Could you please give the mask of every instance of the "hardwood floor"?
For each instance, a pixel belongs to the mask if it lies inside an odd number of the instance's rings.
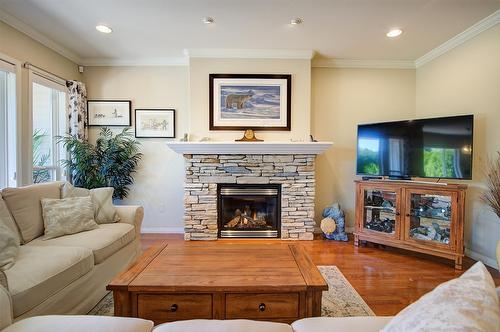
[[[459,276],[463,273],[455,270],[451,261],[429,256],[397,249],[369,244],[358,247],[353,246],[352,238],[349,242],[328,241],[318,238],[313,241],[300,241],[316,265],[336,265],[377,315],[393,315],[441,283]],[[188,246],[202,246],[203,242],[185,242],[181,234],[143,234],[142,239],[143,248],[147,248],[158,241],[165,241],[179,243]],[[258,240],[225,239],[217,240],[219,244],[237,241],[254,242],[258,241],[262,243],[281,240]],[[493,269],[489,269],[495,280],[496,286],[500,285],[500,273]],[[464,258],[464,271],[474,263],[472,259]]]

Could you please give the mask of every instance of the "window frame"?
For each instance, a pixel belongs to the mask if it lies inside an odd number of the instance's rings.
[[[44,72],[29,69],[29,113],[28,117],[29,127],[28,147],[29,157],[29,161],[26,168],[27,172],[27,177],[29,184],[33,184],[33,172],[34,168],[33,163],[33,89],[33,84],[35,83],[59,92],[64,93],[64,118],[67,122],[68,108],[67,109],[68,100],[68,91],[64,80]],[[65,174],[62,168],[57,162],[67,156],[61,156],[61,150],[60,146],[56,141],[52,139],[52,150],[51,165],[43,168],[51,171],[55,171],[55,178],[51,181],[60,181]],[[52,133],[52,138],[60,133],[55,134],[54,129],[58,132],[60,128],[59,117],[59,107],[58,98],[56,98],[56,94],[52,93],[52,120],[51,124],[53,132]],[[67,126],[65,125],[65,132]]]
[[[10,104],[5,115],[6,127],[5,134],[6,148],[4,166],[6,166],[6,177],[4,180],[7,187],[15,187],[22,184],[22,177],[23,173],[22,166],[22,91],[22,66],[21,62],[0,52],[0,69],[14,75],[13,82],[8,82],[8,84],[13,84],[8,86],[7,104]]]

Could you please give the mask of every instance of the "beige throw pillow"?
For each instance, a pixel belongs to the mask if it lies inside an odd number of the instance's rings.
[[[0,271],[6,270],[10,268],[14,263],[19,250],[20,242],[18,234],[14,232],[8,227],[2,223],[0,223]]]
[[[94,229],[98,227],[97,223],[94,220],[94,207],[91,199],[88,195],[87,197],[77,197],[62,199],[43,199],[41,200],[45,230],[43,240],[49,239],[65,235],[72,234]]]
[[[108,223],[112,223],[116,222],[120,220],[115,207],[112,200],[114,188],[110,187],[106,187],[104,188],[96,188],[90,190],[90,195],[94,203],[95,211],[95,218],[97,223],[101,224]]]
[[[111,223],[118,222],[120,219],[118,215],[112,199],[114,191],[114,188],[110,187],[91,189],[79,188],[74,186],[67,182],[62,186],[61,191],[62,198],[91,196],[94,206],[94,219],[99,224]]]
[[[482,263],[478,262],[460,277],[444,283],[440,285],[400,312],[383,328],[381,332],[406,331],[419,332],[430,331],[435,332],[444,331],[448,332],[455,331],[496,332],[500,331],[500,307],[493,280],[487,269]]]
[[[50,182],[46,183],[38,184],[23,187],[11,188],[6,188],[2,190],[2,196],[20,232],[23,245],[38,237],[44,235],[44,226],[41,205],[40,203],[42,198],[46,198],[59,199],[62,182]]]

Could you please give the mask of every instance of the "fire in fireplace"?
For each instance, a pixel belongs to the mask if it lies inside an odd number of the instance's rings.
[[[258,237],[273,238],[280,237],[281,207],[281,185],[277,184],[219,184],[217,192],[218,212],[218,221],[219,237]]]

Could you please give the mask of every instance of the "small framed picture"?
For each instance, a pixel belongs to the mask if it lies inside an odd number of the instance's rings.
[[[242,130],[251,129],[256,130],[291,131],[291,75],[287,74],[282,75],[268,74],[209,74],[209,130]]]
[[[88,126],[131,126],[131,100],[87,100],[87,108]]]
[[[138,138],[175,138],[175,109],[135,109],[135,136]]]

